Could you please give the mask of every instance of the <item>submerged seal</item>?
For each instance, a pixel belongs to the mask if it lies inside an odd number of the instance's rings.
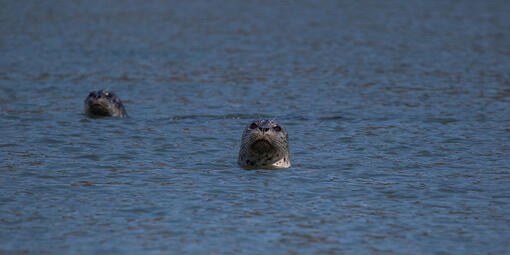
[[[242,137],[238,160],[238,164],[242,167],[247,168],[287,168],[291,166],[288,139],[288,134],[285,128],[274,120],[259,119],[253,122],[244,131]]]
[[[92,117],[106,116],[123,117],[127,117],[126,111],[120,99],[112,92],[104,90],[100,90],[96,91],[92,91],[85,100],[85,113]]]

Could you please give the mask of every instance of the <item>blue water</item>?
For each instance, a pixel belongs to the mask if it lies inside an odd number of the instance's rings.
[[[443,254],[509,254],[510,243],[510,4],[506,1],[202,1],[2,1],[0,13],[0,254]],[[242,131],[254,118],[275,118],[287,128],[290,140],[292,167],[284,170],[244,170],[235,165]],[[122,99],[130,118],[89,118],[83,114],[83,101],[90,91],[103,88],[112,90]]]

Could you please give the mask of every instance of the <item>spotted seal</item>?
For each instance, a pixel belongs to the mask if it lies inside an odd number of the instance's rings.
[[[112,92],[105,90],[91,91],[84,102],[85,106],[85,113],[92,117],[108,116],[121,117],[127,117],[126,111],[120,99]]]
[[[242,136],[238,160],[239,165],[244,168],[287,168],[291,166],[288,139],[288,133],[284,127],[274,120],[261,119],[253,122],[247,127],[245,129]]]

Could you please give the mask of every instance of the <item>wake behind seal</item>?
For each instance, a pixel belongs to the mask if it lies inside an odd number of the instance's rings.
[[[264,168],[272,169],[279,168],[287,168],[291,166],[288,139],[288,133],[284,127],[274,120],[261,119],[253,122],[247,127],[245,129],[242,136],[238,160],[238,163],[241,167],[249,169]]]
[[[88,116],[93,117],[105,117],[109,116],[116,117],[122,117],[120,118],[128,117],[127,113],[119,97],[118,97],[112,92],[105,90],[99,90],[90,92],[84,102],[85,112]]]

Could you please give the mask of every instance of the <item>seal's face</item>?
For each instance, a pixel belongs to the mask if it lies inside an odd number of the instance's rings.
[[[127,114],[119,98],[112,92],[104,90],[99,90],[97,91],[92,91],[85,100],[85,112],[90,116],[108,116],[127,117]]]
[[[246,128],[243,134],[242,139],[238,162],[242,167],[251,168],[283,168],[290,167],[290,163],[288,139],[288,135],[285,128],[274,120],[261,119],[253,122]]]

